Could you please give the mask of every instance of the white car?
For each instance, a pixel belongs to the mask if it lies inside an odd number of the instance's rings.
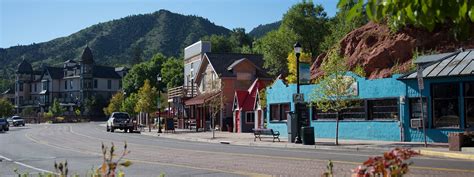
[[[14,116],[12,117],[8,119],[7,118],[8,123],[12,126],[25,126],[25,122],[23,118],[19,116]]]
[[[127,131],[131,133],[133,132],[134,125],[133,127],[133,122],[128,113],[124,112],[113,112],[109,118],[106,124],[106,128],[107,132],[114,132],[116,128],[117,129],[124,130],[126,133]]]

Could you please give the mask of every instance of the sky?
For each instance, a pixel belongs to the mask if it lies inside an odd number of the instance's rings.
[[[248,32],[258,25],[271,23],[280,20],[285,12],[293,5],[302,0],[0,0],[0,48],[6,48],[11,46],[45,42],[60,37],[67,36],[80,30],[95,24],[121,18],[131,15],[152,13],[161,9],[165,9],[177,13],[187,15],[197,15],[208,19],[218,25],[231,29],[238,27],[243,27]],[[329,16],[335,16],[337,0],[312,0],[316,4],[322,4]]]

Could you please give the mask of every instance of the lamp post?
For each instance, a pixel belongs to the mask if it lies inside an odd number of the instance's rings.
[[[160,116],[161,115],[160,110],[160,96],[161,92],[159,88],[159,85],[161,81],[161,77],[160,74],[157,74],[157,79],[158,95],[157,105],[158,113],[158,133],[162,133],[161,127],[161,123]]]
[[[298,42],[296,42],[294,46],[294,50],[296,58],[296,78],[297,90],[297,94],[300,94],[300,88],[299,69],[299,58],[301,54],[301,44]],[[299,110],[299,103],[295,103],[295,107],[296,123],[297,127],[296,132],[296,139],[295,143],[300,144],[302,143],[301,136],[301,128]]]

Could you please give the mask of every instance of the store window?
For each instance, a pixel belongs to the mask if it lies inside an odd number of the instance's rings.
[[[286,121],[287,119],[287,112],[290,111],[290,104],[288,103],[282,103],[280,104],[270,104],[270,121]]]
[[[367,101],[369,113],[369,119],[376,120],[399,120],[399,110],[398,99],[394,98],[396,99],[387,99],[373,100],[369,100]]]
[[[459,90],[459,84],[455,83],[449,84],[437,84],[432,86],[433,102],[433,126],[439,128],[456,128],[460,127],[460,119],[458,102]]]
[[[410,109],[410,119],[421,119],[421,108],[420,99],[418,98],[411,98],[409,99]],[[427,103],[426,98],[423,98],[423,115],[426,119],[428,115],[427,112],[427,107],[428,107]]]
[[[469,82],[471,83],[465,83],[464,87],[465,111],[465,122],[466,128],[473,128],[474,126],[474,82]]]
[[[348,108],[344,109],[340,112],[341,116],[340,115],[341,120],[344,119],[348,120],[361,119],[366,119],[366,115],[365,102],[364,100],[355,100],[350,103]],[[330,110],[326,112],[322,111],[324,110],[318,109],[315,105],[313,106],[312,107],[313,114],[312,116],[312,120],[329,120],[334,119],[334,121],[337,117],[337,112]]]
[[[245,118],[246,122],[247,123],[254,123],[255,121],[255,113],[253,112],[246,112],[246,120]]]

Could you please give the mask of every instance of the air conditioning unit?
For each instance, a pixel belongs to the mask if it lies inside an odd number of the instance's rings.
[[[416,118],[418,119],[411,119],[411,124],[410,122],[411,128],[422,128],[423,124],[422,125],[423,120],[420,118]]]

